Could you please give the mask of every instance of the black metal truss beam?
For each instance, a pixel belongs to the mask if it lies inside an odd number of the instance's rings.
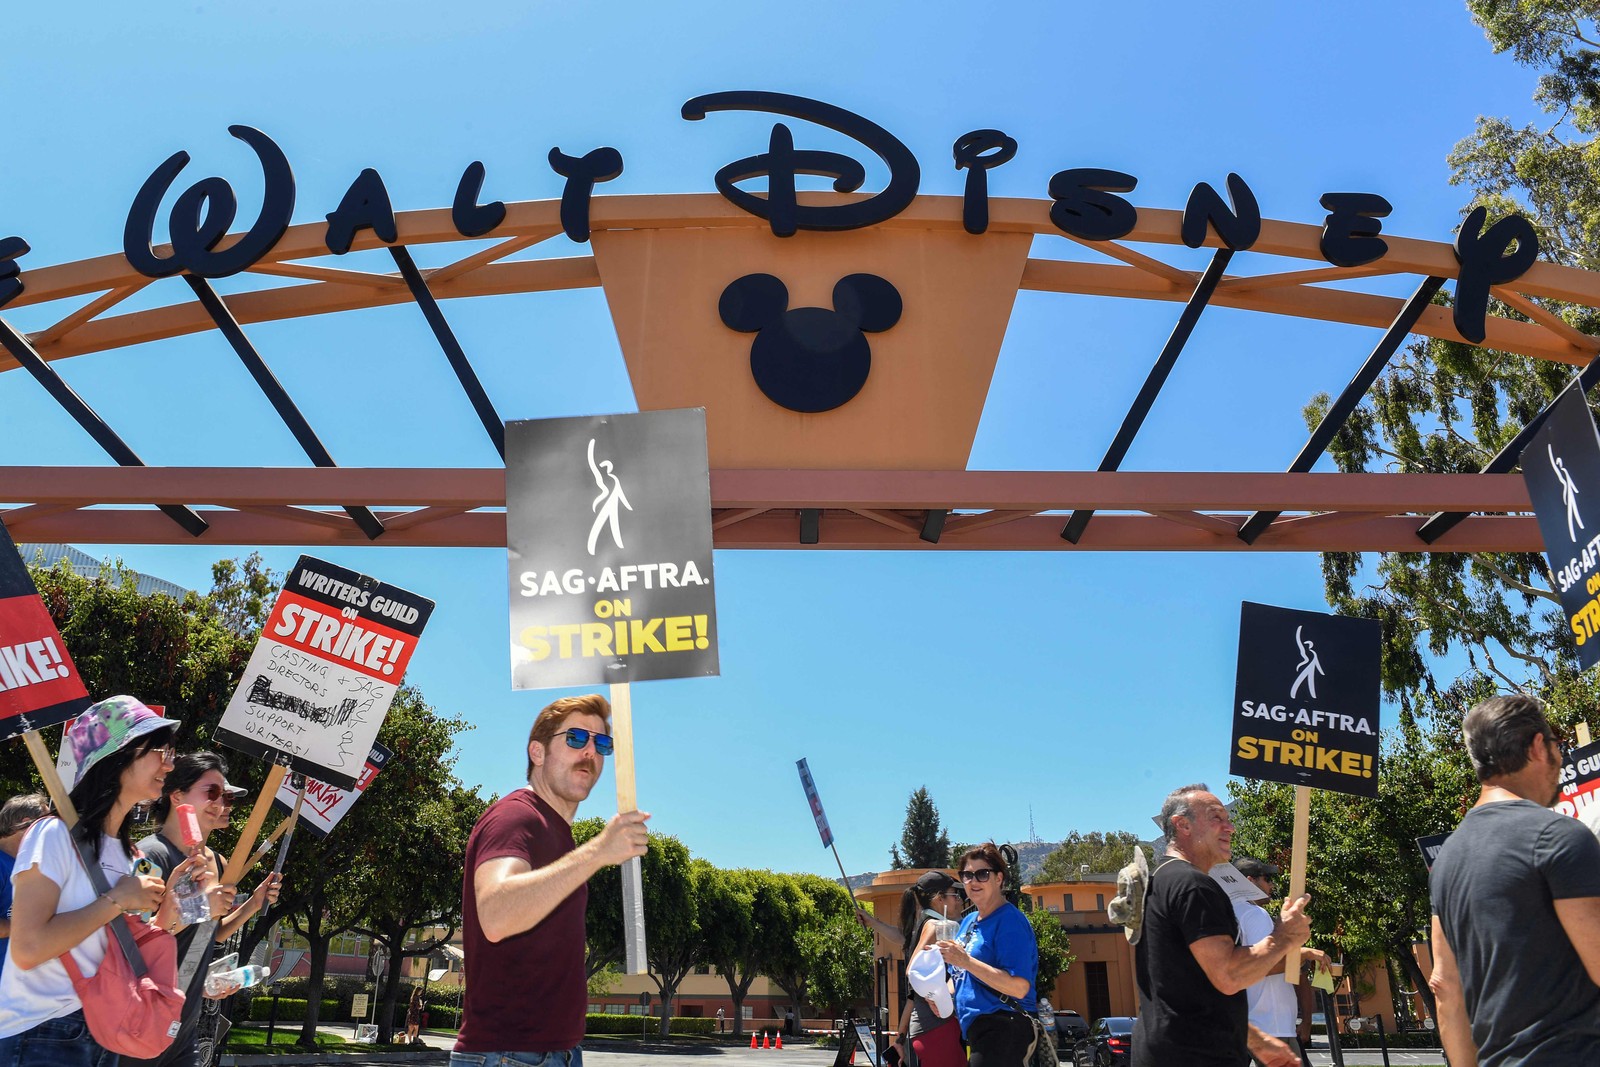
[[[337,465],[301,412],[242,330],[234,316],[206,279],[186,273],[184,278],[221,333],[225,336],[260,388],[315,466],[332,468]],[[344,510],[369,539],[376,540],[385,531],[382,522],[365,505],[346,505]]]
[[[1427,277],[1402,306],[1398,314],[1362,365],[1327,411],[1303,448],[1287,469],[1287,473],[1305,473],[1310,471],[1358,406],[1443,284],[1443,277]],[[1237,536],[1247,544],[1252,544],[1282,513],[1277,511],[1256,511],[1241,525]]]
[[[1219,247],[1202,275],[1169,337],[1098,468],[1102,472],[1117,471],[1126,454],[1221,279],[1233,254],[1233,249]],[[1076,545],[1094,512],[1088,508],[1073,511],[1059,536]]]

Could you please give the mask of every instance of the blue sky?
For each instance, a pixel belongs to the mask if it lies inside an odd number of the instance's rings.
[[[119,251],[127,207],[146,174],[180,147],[196,158],[181,182],[224,173],[253,219],[260,181],[250,152],[225,133],[229,123],[258,125],[284,148],[298,177],[297,223],[325,216],[364,166],[380,169],[398,210],[446,206],[467,162],[487,164],[486,196],[519,201],[560,195],[545,153],[616,146],[626,171],[602,193],[707,192],[718,166],[764,148],[770,117],[721,114],[688,124],[678,110],[691,95],[759,88],[821,98],[885,125],[918,155],[925,193],[960,193],[949,144],[968,129],[998,126],[1021,142],[1016,159],[989,175],[993,195],[1043,198],[1050,174],[1070,166],[1110,166],[1139,176],[1135,205],[1178,209],[1194,183],[1244,175],[1269,218],[1317,223],[1326,190],[1379,191],[1394,205],[1387,233],[1448,241],[1467,194],[1448,184],[1447,153],[1483,113],[1530,121],[1533,75],[1491,52],[1458,0],[1312,5],[1254,2],[748,4],[284,3],[15,5],[5,14],[0,229],[33,245],[26,269]],[[926,784],[956,840],[1026,838],[1058,839],[1075,828],[1141,831],[1168,788],[1197,779],[1224,784],[1240,600],[1323,609],[1318,556],[1283,554],[725,552],[716,557],[722,677],[635,686],[639,795],[654,824],[716,863],[829,873],[792,765],[807,756],[850,871],[883,868],[912,790]],[[489,466],[497,461],[414,306],[250,327],[247,331],[343,466]],[[1131,470],[1281,470],[1305,441],[1301,407],[1318,390],[1338,392],[1379,331],[1214,309],[1206,313],[1124,466]],[[1094,469],[1178,314],[1178,305],[1021,293],[969,465],[974,469]],[[527,725],[552,694],[510,691],[506,655],[506,569],[503,551],[360,548],[319,553],[439,602],[409,675],[438,707],[475,724],[459,741],[458,775],[490,793],[519,785]],[[304,459],[219,335],[212,333],[58,362],[60,372],[154,465],[304,465]],[[631,411],[635,405],[600,290],[446,302],[443,308],[505,418]],[[0,374],[0,446],[9,464],[105,464],[105,458],[29,377]],[[174,582],[205,588],[211,561],[248,548],[83,546]],[[128,309],[189,299],[174,278],[151,286]],[[72,308],[12,308],[9,320],[34,331]],[[801,147],[843,148],[833,134],[798,124]],[[1198,270],[1208,252],[1159,248],[1165,260]],[[382,252],[357,254],[339,265],[392,271]],[[609,773],[584,812],[615,810]],[[462,254],[456,247],[417,250],[425,268]],[[1239,255],[1235,271],[1268,272],[1274,260]],[[1400,296],[1417,282],[1404,277],[1370,286]],[[299,553],[286,547],[264,553],[281,570]],[[1061,255],[1065,241],[1038,241],[1036,255]],[[548,255],[583,254],[558,238]]]

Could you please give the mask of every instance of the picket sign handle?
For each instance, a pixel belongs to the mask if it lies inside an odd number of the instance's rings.
[[[247,823],[229,860],[222,878],[222,883],[236,885],[250,865],[253,847],[276,794],[287,773],[287,767],[275,762],[270,768]]]
[[[612,725],[614,765],[619,813],[638,811],[635,771],[630,685],[626,683],[611,685]]]
[[[288,831],[292,831],[299,818],[301,805],[304,798],[304,788],[297,795],[296,803],[289,816],[282,820],[274,830],[258,844],[246,865],[246,869],[252,867],[264,857],[271,848],[274,843]]]
[[[54,762],[50,756],[39,731],[27,731],[22,734],[24,742],[37,768],[55,807],[56,812],[69,828],[78,823],[78,815]]]
[[[1308,850],[1310,787],[1298,784],[1295,788],[1295,799],[1290,876],[1289,900],[1298,899],[1305,891]],[[1299,984],[1301,977],[1301,948],[1295,947],[1286,953],[1284,976],[1286,981],[1292,984]]]
[[[638,811],[635,771],[630,687],[627,682],[611,685],[613,751],[619,813]],[[624,974],[640,975],[648,972],[642,878],[642,859],[634,856],[619,867],[623,912]]]

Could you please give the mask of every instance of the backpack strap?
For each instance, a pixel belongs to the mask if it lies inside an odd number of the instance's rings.
[[[146,964],[123,915],[119,913],[109,924],[111,932],[116,939],[135,977],[143,977],[149,972]],[[110,888],[96,858],[89,853],[87,844],[74,835],[69,826],[68,833],[89,878],[98,896],[109,894]],[[59,957],[67,968],[75,987],[84,980],[74,961],[70,959],[70,950]]]

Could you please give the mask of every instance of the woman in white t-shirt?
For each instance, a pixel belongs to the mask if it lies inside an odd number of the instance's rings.
[[[176,899],[166,896],[163,879],[136,872],[130,829],[134,808],[158,799],[173,758],[172,742],[177,721],[164,718],[132,697],[117,696],[93,705],[67,727],[57,765],[81,820],[70,833],[62,821],[49,817],[35,824],[20,844],[13,874],[13,930],[6,968],[0,972],[0,1067],[112,1067],[118,1057],[100,1046],[89,1033],[77,994],[59,957],[69,951],[85,977],[96,973],[108,948],[107,924],[122,912],[154,912],[156,923],[169,930],[177,921]],[[84,868],[77,841],[93,849],[110,892],[98,894]]]

